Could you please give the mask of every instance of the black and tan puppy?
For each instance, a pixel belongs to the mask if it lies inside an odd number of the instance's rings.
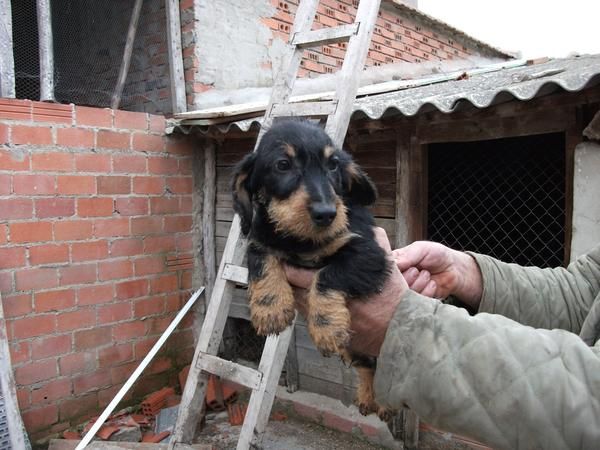
[[[375,411],[386,420],[388,411],[378,409],[373,399],[372,382],[375,360],[349,352],[350,330],[350,317],[346,301],[362,301],[382,289],[389,273],[388,261],[384,252],[375,241],[373,231],[374,219],[366,207],[374,203],[377,195],[375,186],[358,165],[353,162],[349,154],[333,145],[331,140],[321,128],[306,121],[287,120],[276,124],[263,136],[256,152],[247,155],[236,168],[233,181],[234,210],[240,215],[242,232],[248,235],[249,299],[252,324],[259,335],[278,334],[291,324],[295,314],[293,291],[286,278],[283,263],[319,270],[308,293],[306,318],[310,335],[316,346],[324,355],[339,354],[346,362],[353,361],[359,372],[357,400],[361,413],[366,414]]]

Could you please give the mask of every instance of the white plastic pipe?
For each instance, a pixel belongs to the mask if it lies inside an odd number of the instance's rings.
[[[166,340],[177,326],[199,297],[204,292],[204,287],[196,291],[180,311],[136,369],[96,421],[92,427],[77,446],[75,450],[82,450],[88,445],[94,436],[119,403],[153,358],[160,349]]]

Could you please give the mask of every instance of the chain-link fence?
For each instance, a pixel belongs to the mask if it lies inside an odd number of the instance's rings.
[[[429,199],[427,238],[461,250],[470,250],[490,255],[507,262],[546,267],[564,265],[565,223],[565,155],[564,136],[560,134],[543,135],[465,143],[431,144],[428,155],[429,177],[428,193]]]
[[[55,98],[58,102],[101,107],[109,107],[117,83],[134,2],[119,0],[51,0],[54,65]],[[145,0],[142,6],[129,69],[119,108],[156,113],[167,113],[171,111],[166,36],[166,14],[163,0]],[[39,60],[36,0],[13,0],[11,4],[13,24],[13,47],[15,63],[15,81],[17,98],[39,100]]]
[[[258,364],[260,360],[264,346],[266,338],[262,336],[257,335],[250,321],[229,317],[224,335],[224,351],[223,356],[227,359],[235,361],[241,360]]]

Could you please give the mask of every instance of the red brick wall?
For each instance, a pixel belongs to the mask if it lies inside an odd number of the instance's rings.
[[[172,141],[164,137],[164,117],[147,114],[17,100],[0,99],[0,286],[21,410],[27,429],[35,437],[62,430],[95,413],[111,399],[170,322],[188,295],[191,287],[192,215],[191,153],[186,142]],[[189,319],[171,338],[129,396],[130,400],[166,384],[191,357],[192,338]]]

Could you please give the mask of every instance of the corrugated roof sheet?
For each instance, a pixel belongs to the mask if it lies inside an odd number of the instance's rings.
[[[600,83],[600,55],[586,55],[560,59],[555,59],[544,63],[507,68],[481,73],[472,73],[461,79],[448,79],[439,78],[426,85],[419,85],[421,80],[414,80],[414,84],[404,81],[393,91],[364,96],[356,99],[354,106],[353,119],[367,117],[376,121],[385,115],[400,114],[406,116],[412,116],[422,113],[436,110],[446,113],[457,111],[469,105],[481,108],[515,99],[525,101],[559,91],[577,92]],[[235,115],[230,122],[217,125],[195,125],[193,120],[178,120],[173,123],[174,127],[185,132],[192,126],[205,132],[212,126],[225,133],[233,127],[246,132],[253,126],[260,126],[261,118],[253,118],[236,121]]]

